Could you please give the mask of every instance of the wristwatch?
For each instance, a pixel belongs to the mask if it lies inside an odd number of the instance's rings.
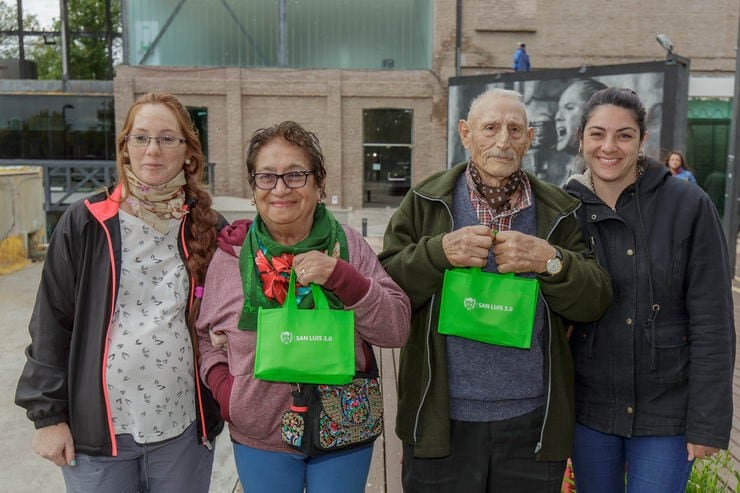
[[[546,270],[547,274],[551,275],[556,275],[562,271],[563,265],[563,257],[560,251],[556,248],[555,256],[547,260],[546,265]]]

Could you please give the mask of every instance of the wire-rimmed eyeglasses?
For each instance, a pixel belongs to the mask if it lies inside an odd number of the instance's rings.
[[[306,185],[309,175],[310,175],[316,172],[313,170],[304,170],[300,171],[293,171],[281,174],[269,173],[257,173],[253,172],[250,174],[257,188],[264,190],[273,190],[277,185],[278,179],[282,179],[286,187],[290,189],[298,189],[303,187]]]
[[[152,140],[156,141],[161,148],[173,148],[177,147],[181,144],[186,142],[186,139],[167,135],[159,137],[153,137],[141,134],[132,134],[125,137],[126,141],[132,146],[137,147],[147,147]]]

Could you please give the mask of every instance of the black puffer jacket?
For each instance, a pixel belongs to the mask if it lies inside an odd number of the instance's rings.
[[[662,164],[648,159],[645,173],[619,196],[616,210],[612,210],[590,190],[582,176],[575,176],[565,188],[585,204],[578,211],[579,220],[600,264],[608,270],[613,279],[613,304],[598,323],[575,326],[571,341],[576,370],[576,416],[578,422],[602,432],[626,437],[652,435],[664,436],[685,434],[688,442],[722,448],[728,445],[732,423],[732,383],[735,348],[735,334],[728,254],[719,217],[710,199],[698,186],[672,177]]]
[[[99,456],[117,455],[112,439],[114,432],[110,419],[110,408],[104,392],[103,379],[107,335],[117,293],[121,264],[121,245],[118,206],[120,202],[120,188],[116,188],[108,199],[105,192],[72,205],[61,218],[52,235],[29,328],[32,341],[26,350],[27,359],[17,387],[15,402],[26,409],[28,418],[39,428],[63,422],[70,426],[76,452]],[[196,383],[196,411],[200,442],[209,447],[213,439],[223,428],[218,407],[206,386],[197,378]],[[184,235],[189,235],[189,215],[182,221],[179,237],[180,253],[184,260],[186,253]],[[196,361],[195,375],[199,374]]]

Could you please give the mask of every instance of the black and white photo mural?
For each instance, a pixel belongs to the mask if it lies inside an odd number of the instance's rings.
[[[660,160],[670,149],[685,149],[688,96],[688,61],[679,57],[666,61],[635,64],[584,67],[573,69],[560,69],[475,76],[454,77],[450,79],[448,115],[448,167],[468,159],[457,133],[458,120],[467,118],[470,103],[475,96],[490,88],[512,89],[521,93],[527,110],[530,126],[535,130],[531,148],[524,160],[523,168],[556,185],[562,185],[570,174],[582,171],[578,153],[577,129],[580,121],[582,107],[594,92],[609,86],[629,88],[637,92],[647,109],[648,137],[644,149],[648,156]]]

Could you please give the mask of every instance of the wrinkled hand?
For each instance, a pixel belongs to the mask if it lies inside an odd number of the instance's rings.
[[[215,349],[219,349],[226,350],[228,346],[228,339],[226,334],[222,331],[216,331],[212,330],[209,330],[209,334],[212,345]]]
[[[701,445],[691,443],[687,443],[688,460],[691,461],[695,459],[700,459],[708,457],[716,453],[719,449],[717,448]]]
[[[296,279],[302,286],[308,286],[311,282],[319,285],[323,285],[331,275],[337,263],[337,259],[318,251],[311,251],[294,256],[293,267],[296,273]]]
[[[495,234],[493,251],[495,255],[498,271],[502,273],[521,273],[526,272],[541,273],[546,271],[546,262],[555,255],[556,249],[545,240],[534,236],[515,231],[503,231]]]
[[[483,267],[486,265],[490,248],[493,243],[492,232],[488,227],[481,225],[467,226],[446,234],[442,238],[442,248],[447,258],[454,267]]]
[[[42,457],[51,461],[58,466],[69,465],[75,465],[75,457],[74,444],[70,429],[67,423],[61,423],[40,428],[36,432],[33,438],[32,444],[34,451]]]

